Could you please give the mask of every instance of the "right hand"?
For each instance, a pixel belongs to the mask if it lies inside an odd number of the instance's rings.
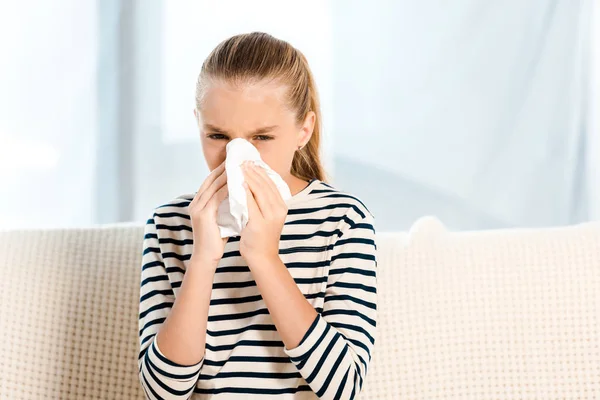
[[[223,254],[227,238],[221,238],[219,228],[217,224],[217,212],[219,205],[226,197],[228,192],[227,185],[227,178],[225,170],[225,163],[223,162],[220,166],[213,170],[205,180],[188,206],[188,210],[191,220],[193,235],[193,244],[192,259],[199,259],[203,262],[211,263],[212,266],[216,267]]]

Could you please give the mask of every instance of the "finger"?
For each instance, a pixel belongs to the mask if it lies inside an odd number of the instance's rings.
[[[225,164],[224,162],[212,171],[210,173],[204,181],[198,190],[195,194],[189,206],[195,206],[195,204],[199,202],[202,196],[206,191],[218,178],[225,170]]]
[[[289,211],[287,205],[274,181],[268,174],[266,169],[257,165],[253,170],[254,170],[256,176],[260,181],[260,185],[263,190],[269,194],[267,196],[268,200],[268,204],[265,209],[267,211],[262,213],[265,218],[271,218],[277,216],[280,212],[285,214]]]
[[[228,194],[228,187],[227,183],[219,189],[210,199],[206,207],[210,207],[217,211],[220,204],[224,201]]]
[[[244,171],[245,181],[247,182],[257,204],[260,210],[262,215],[266,217],[269,216],[271,212],[269,208],[270,206],[270,201],[264,187],[263,187],[262,183],[258,178],[254,172],[246,170]]]
[[[266,202],[272,205],[276,204],[277,200],[276,196],[279,195],[270,187],[273,183],[271,179],[267,176],[261,175],[260,171],[265,171],[262,167],[251,164],[247,165],[247,170],[250,177],[256,182],[256,186],[260,188],[260,192],[257,200],[262,209],[262,207],[267,205]]]
[[[258,205],[248,183],[244,181],[243,186],[246,192],[247,201],[248,209],[248,215],[249,221],[257,218],[262,219],[263,217]]]
[[[210,172],[208,176],[205,180],[201,186],[199,190],[201,192],[205,191],[217,178],[225,172],[225,161],[223,161],[220,165]]]
[[[196,193],[192,202],[193,203],[198,202],[201,196],[210,186],[225,170],[225,161],[212,171],[210,173],[204,181]]]
[[[219,191],[227,182],[227,178],[226,171],[223,171],[213,182],[200,196],[197,203],[200,209],[204,208],[217,191]]]
[[[264,186],[264,187],[268,189],[270,195],[270,199],[277,202],[277,197],[280,197],[279,191],[273,181],[268,175],[265,168],[260,166],[256,165],[251,168],[256,174]]]

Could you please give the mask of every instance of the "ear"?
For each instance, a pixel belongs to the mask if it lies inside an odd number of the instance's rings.
[[[298,141],[297,146],[302,147],[308,143],[313,133],[316,121],[316,113],[313,111],[309,111],[303,123],[300,131],[298,137]]]

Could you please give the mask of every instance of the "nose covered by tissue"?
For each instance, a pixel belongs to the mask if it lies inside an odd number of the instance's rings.
[[[246,225],[248,221],[248,206],[245,188],[243,187],[244,177],[241,167],[242,163],[247,160],[254,162],[258,166],[264,168],[268,176],[272,179],[283,199],[285,201],[292,197],[288,186],[278,173],[274,171],[262,160],[256,147],[246,140],[241,138],[236,138],[229,142],[226,147],[226,157],[225,166],[227,177],[228,191],[228,195],[219,206],[217,214],[217,222],[220,231],[221,237],[239,236]]]

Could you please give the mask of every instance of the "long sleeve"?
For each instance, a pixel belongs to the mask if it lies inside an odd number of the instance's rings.
[[[284,350],[309,385],[320,399],[353,399],[361,392],[374,346],[377,315],[376,266],[377,268],[375,233],[372,215],[367,212],[365,217],[353,221],[349,220],[333,247],[322,313],[317,316],[297,347]]]
[[[175,363],[164,356],[158,347],[155,339],[157,332],[169,313],[174,303],[175,297],[166,269],[159,244],[155,220],[155,214],[145,224],[145,234],[143,242],[139,313],[139,340],[140,350],[138,360],[139,378],[147,399],[188,399],[192,394],[200,373],[201,366],[204,360],[194,365],[186,366]]]

